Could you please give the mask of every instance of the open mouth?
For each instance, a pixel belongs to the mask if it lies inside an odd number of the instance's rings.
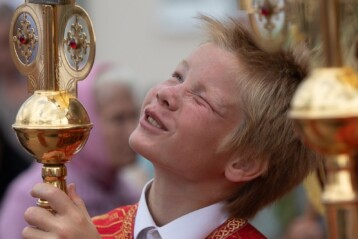
[[[148,123],[153,126],[159,129],[166,130],[167,130],[163,124],[152,114],[150,112],[146,111],[145,114],[145,118]]]

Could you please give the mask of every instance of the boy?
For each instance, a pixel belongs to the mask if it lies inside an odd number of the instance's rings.
[[[155,168],[155,178],[144,187],[139,204],[116,209],[106,214],[93,219],[95,227],[86,212],[85,206],[75,192],[73,184],[69,186],[69,198],[63,193],[49,185],[41,184],[35,186],[31,195],[47,200],[58,213],[54,215],[41,208],[29,208],[25,213],[26,220],[35,227],[26,227],[23,232],[24,238],[50,238],[54,234],[61,238],[100,238],[99,232],[102,238],[158,238],[167,239],[240,238],[266,238],[246,221],[258,211],[280,197],[302,181],[308,173],[316,169],[321,162],[313,153],[303,146],[293,129],[292,121],[286,116],[292,96],[300,82],[305,77],[306,69],[300,63],[307,63],[306,59],[295,57],[290,53],[268,54],[257,48],[248,33],[238,21],[233,19],[224,23],[202,16],[207,25],[210,39],[179,64],[168,80],[152,88],[148,93],[143,104],[139,124],[132,134],[129,141],[132,148],[152,162]]]

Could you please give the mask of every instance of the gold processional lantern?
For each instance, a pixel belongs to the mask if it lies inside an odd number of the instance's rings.
[[[13,127],[22,146],[35,158],[37,162],[43,164],[42,173],[43,181],[52,184],[66,192],[66,177],[67,173],[65,164],[83,147],[87,140],[92,126],[88,114],[77,98],[77,81],[82,80],[88,75],[93,65],[95,53],[95,39],[92,24],[86,12],[80,7],[75,4],[75,0],[26,0],[24,4],[18,7],[15,12],[12,21],[9,38],[12,57],[19,71],[28,77],[28,91],[34,93],[23,104],[19,110]],[[47,201],[39,199],[37,204],[52,211]]]
[[[298,88],[291,103],[289,115],[296,122],[298,130],[307,144],[318,152],[325,156],[325,179],[323,189],[322,201],[325,207],[325,215],[329,239],[358,239],[358,97],[357,55],[358,51],[358,0],[240,0],[241,7],[246,10],[258,45],[268,52],[273,52],[292,42],[305,41],[312,52],[310,74]]]

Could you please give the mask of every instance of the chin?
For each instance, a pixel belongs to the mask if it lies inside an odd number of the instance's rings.
[[[141,154],[140,152],[142,147],[141,146],[141,141],[139,136],[138,133],[137,134],[135,129],[130,136],[129,139],[129,145],[131,149],[135,152],[139,154]]]
[[[145,158],[151,161],[151,160],[156,154],[156,152],[153,152],[154,148],[152,143],[151,145],[151,142],[147,143],[148,141],[144,139],[135,133],[132,133],[132,134],[129,139],[129,145],[132,149],[134,151]]]

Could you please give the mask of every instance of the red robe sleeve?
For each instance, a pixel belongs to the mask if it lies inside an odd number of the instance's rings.
[[[136,204],[134,205],[126,206],[117,208],[105,214],[97,216],[92,219],[102,239],[133,239],[134,225],[135,217],[138,205]]]

